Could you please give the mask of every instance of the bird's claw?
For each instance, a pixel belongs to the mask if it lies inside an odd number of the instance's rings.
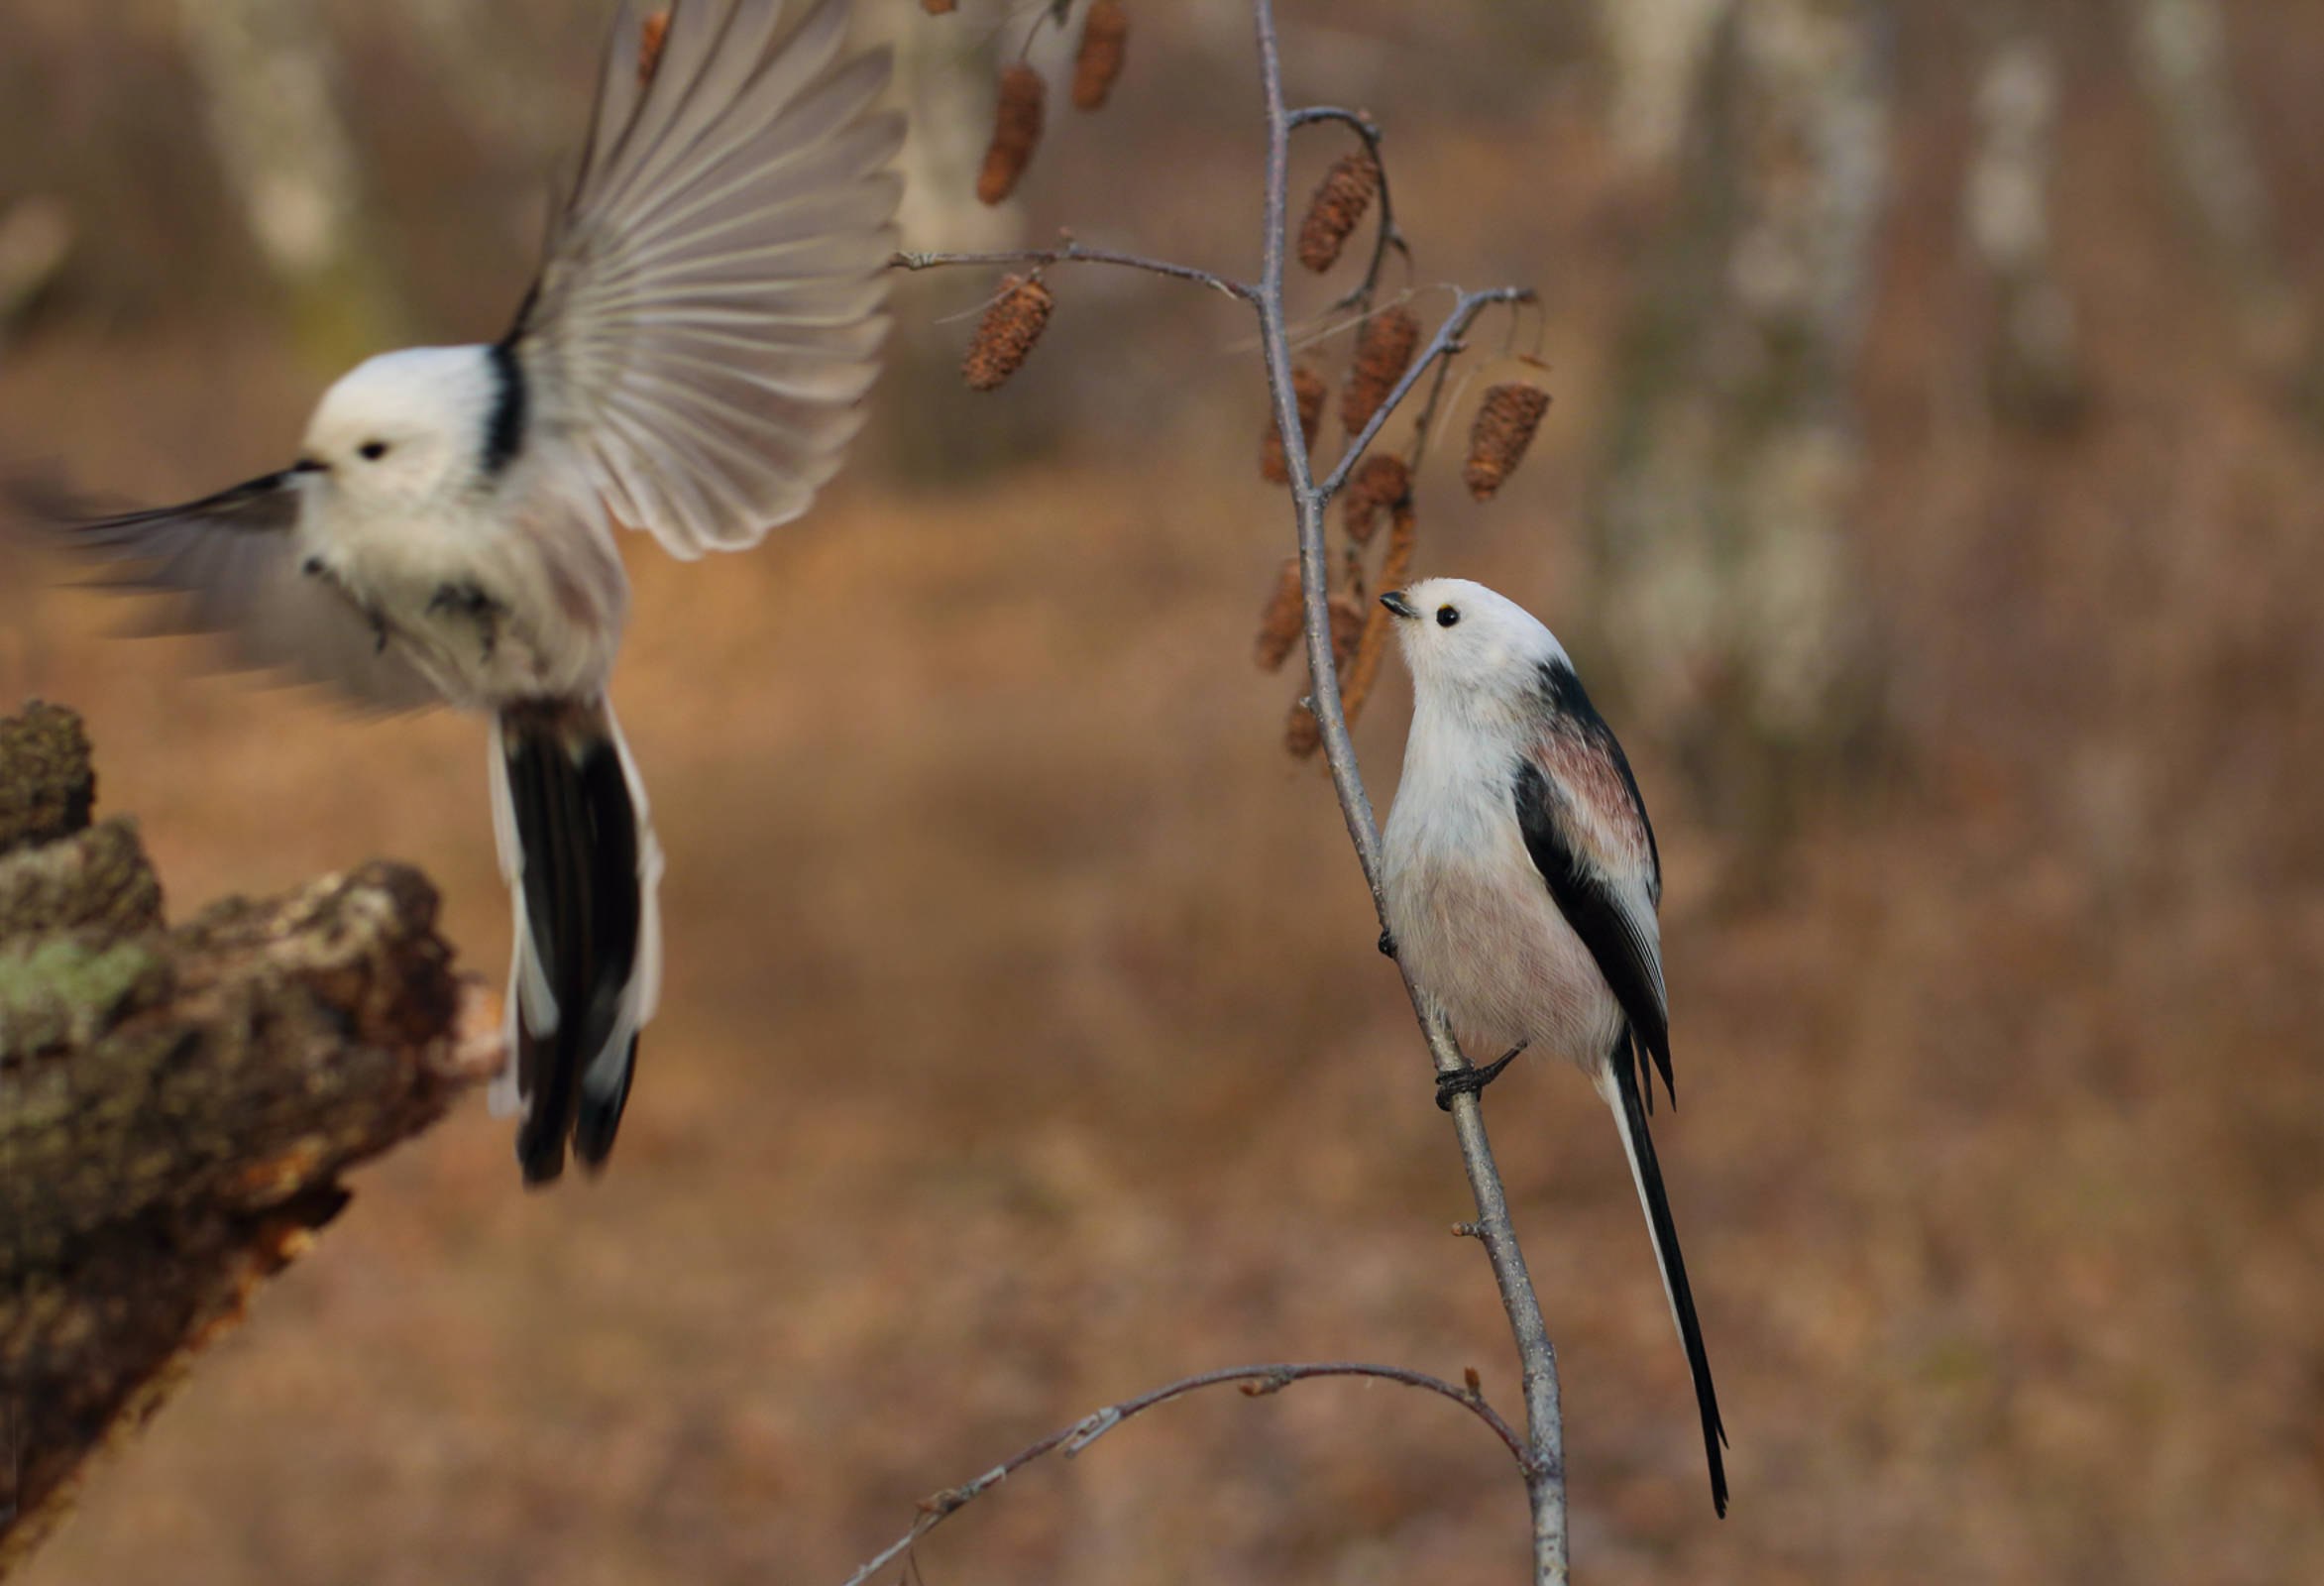
[[[1494,1062],[1482,1068],[1468,1068],[1438,1075],[1436,1081],[1436,1100],[1440,1110],[1450,1110],[1456,1096],[1479,1094],[1502,1073],[1529,1046],[1529,1042],[1521,1042]]]

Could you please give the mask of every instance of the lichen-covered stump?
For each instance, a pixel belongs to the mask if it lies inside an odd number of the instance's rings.
[[[500,1056],[487,1000],[453,973],[451,950],[435,935],[436,893],[415,870],[377,863],[267,903],[228,899],[180,929],[164,928],[161,886],[128,822],[91,823],[96,783],[79,720],[68,711],[38,705],[0,724],[0,1576],[23,1558],[65,1506],[76,1470],[116,1432],[149,1416],[198,1347],[236,1321],[257,1282],[280,1269],[347,1201],[343,1173],[438,1120],[459,1093],[492,1074]]]

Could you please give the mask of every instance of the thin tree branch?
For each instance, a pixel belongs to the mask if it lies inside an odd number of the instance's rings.
[[[1194,267],[1109,250],[1087,248],[1069,239],[1057,249],[973,252],[898,252],[888,261],[888,268],[914,273],[939,268],[1021,264],[1048,267],[1069,263],[1097,264],[1139,270],[1202,285],[1245,303],[1255,303],[1255,289],[1249,285]]]
[[[1506,1447],[1521,1472],[1532,1478],[1534,1458],[1517,1432],[1472,1388],[1459,1387],[1426,1374],[1398,1367],[1359,1362],[1325,1362],[1252,1365],[1221,1369],[1181,1379],[1102,1409],[1033,1443],[967,1483],[939,1492],[922,1501],[919,1516],[907,1532],[864,1564],[844,1586],[865,1586],[877,1573],[904,1556],[949,1517],[992,1490],[1020,1470],[1055,1451],[1071,1459],[1123,1422],[1161,1405],[1205,1389],[1239,1382],[1250,1397],[1265,1397],[1299,1381],[1321,1378],[1373,1378],[1418,1389],[1456,1403],[1483,1420]]]
[[[1430,342],[1415,359],[1362,430],[1345,449],[1337,465],[1322,481],[1311,484],[1322,506],[1338,493],[1382,429],[1432,366],[1442,363],[1444,368],[1466,348],[1462,338],[1484,309],[1498,304],[1515,304],[1534,301],[1535,293],[1529,288],[1506,286],[1461,293],[1455,306]],[[1442,389],[1442,368],[1437,389],[1424,407],[1420,426],[1424,429],[1434,414],[1437,395]],[[1367,854],[1364,861],[1369,880],[1377,867],[1377,854]],[[1294,473],[1294,490],[1298,490],[1298,475]]]
[[[1272,0],[1253,0],[1268,135],[1264,258],[1256,307],[1297,520],[1306,645],[1313,687],[1312,704],[1345,823],[1380,913],[1382,845],[1342,709],[1331,638],[1324,515],[1326,494],[1313,480],[1291,381],[1291,350],[1284,310],[1288,145],[1292,124],[1283,99],[1279,44]],[[1479,1094],[1456,1094],[1451,1111],[1478,1208],[1477,1235],[1486,1247],[1519,1354],[1527,1417],[1527,1489],[1533,1524],[1534,1572],[1537,1586],[1564,1586],[1569,1574],[1560,1395],[1554,1353],[1509,1213],[1484,1123]],[[1340,480],[1393,406],[1409,394],[1423,367],[1443,355],[1484,305],[1465,293],[1448,322],[1351,446],[1333,480]],[[1471,1069],[1441,1018],[1398,964],[1439,1075],[1464,1073]]]

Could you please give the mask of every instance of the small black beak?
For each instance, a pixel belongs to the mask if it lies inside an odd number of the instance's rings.
[[[316,458],[303,456],[292,464],[287,472],[294,475],[299,474],[324,473],[329,471],[329,465]]]
[[[1419,612],[1400,590],[1383,593],[1380,598],[1380,604],[1397,618],[1408,620],[1418,618]]]

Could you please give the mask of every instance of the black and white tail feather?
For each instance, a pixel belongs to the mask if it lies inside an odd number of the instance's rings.
[[[1641,1087],[1642,1063],[1633,1058],[1631,1033],[1627,1030],[1598,1076],[1596,1085],[1613,1113],[1650,1234],[1671,1312],[1685,1352],[1698,1405],[1715,1510],[1723,1518],[1729,1503],[1722,1450],[1726,1441],[1701,1326],[1648,1123],[1648,1090]]]
[[[507,1013],[508,1063],[491,1092],[494,1112],[520,1114],[516,1153],[527,1184],[546,1185],[563,1174],[568,1146],[586,1169],[602,1168],[610,1152],[631,1083],[641,1029],[655,1011],[662,966],[658,888],[663,862],[637,769],[608,703],[546,704],[509,708],[495,718],[491,761],[493,810],[502,875],[513,895],[515,924]]]

